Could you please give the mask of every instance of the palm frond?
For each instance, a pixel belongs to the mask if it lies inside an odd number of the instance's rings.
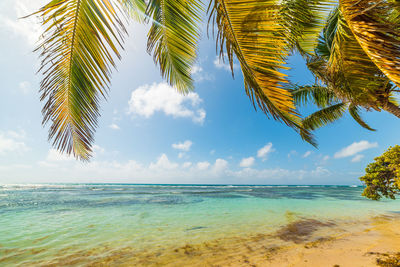
[[[385,75],[398,86],[400,86],[400,30],[398,21],[391,20],[391,16],[399,5],[397,1],[391,1],[383,0],[379,1],[371,0],[340,0],[341,9],[345,19],[355,37],[362,48],[368,56]]]
[[[226,52],[231,68],[233,65],[233,55],[235,55],[240,63],[244,79],[246,92],[250,97],[259,107],[263,111],[270,114],[275,118],[283,121],[290,125],[290,121],[286,120],[283,114],[290,114],[296,117],[295,107],[290,93],[280,85],[287,82],[282,70],[288,69],[284,64],[289,52],[287,48],[288,42],[283,33],[284,28],[279,23],[279,13],[280,7],[275,0],[266,0],[245,2],[238,0],[216,0],[211,3],[209,8],[210,14],[210,21],[214,22],[218,29],[218,32],[216,37],[221,57]]]
[[[333,24],[335,20],[338,25],[330,27],[335,33],[326,33],[330,36],[334,35],[331,40],[324,40],[330,47],[330,54],[326,66],[326,74],[327,82],[333,89],[339,98],[348,100],[349,102],[356,103],[378,109],[377,102],[377,91],[383,90],[388,80],[385,76],[370,59],[361,47],[354,36],[342,14],[338,11],[337,19],[331,21]]]
[[[243,74],[246,93],[253,103],[254,107],[258,106],[267,116],[271,115],[275,119],[283,122],[300,133],[301,137],[311,144],[316,145],[311,132],[304,128],[298,115],[290,92],[286,90],[284,86],[287,82],[286,75],[282,72],[288,69],[284,64],[293,46],[293,41],[288,34],[288,24],[283,25],[283,14],[281,2],[277,0],[242,1],[238,0],[212,0],[209,6],[209,24],[215,25],[217,29],[216,39],[221,59],[226,54],[233,73],[233,64],[234,56],[238,59]],[[298,33],[293,32],[293,36]]]
[[[312,103],[315,104],[320,108],[324,108],[338,102],[338,100],[333,92],[325,86],[315,85],[308,86],[304,86],[292,85],[291,91],[293,96],[294,101],[297,107],[298,106],[304,105]]]
[[[391,94],[388,99],[388,101],[395,105],[400,106],[399,100],[397,96],[396,98],[393,94]]]
[[[144,0],[118,0],[122,7],[131,18],[138,22],[143,22],[146,17],[145,14],[147,6],[146,1]]]
[[[303,127],[309,130],[315,130],[321,127],[333,122],[337,120],[343,116],[346,110],[347,106],[347,104],[343,103],[339,103],[322,109],[315,112],[303,119]]]
[[[329,15],[329,16],[326,21],[325,27],[323,28],[322,33],[318,41],[315,51],[316,56],[321,57],[327,60],[329,60],[331,54],[332,46],[338,26],[339,14],[339,9],[337,6]]]
[[[160,67],[161,73],[168,81],[171,85],[175,87],[181,92],[186,92],[193,89],[193,80],[191,77],[191,71],[196,59],[197,45],[200,35],[200,31],[199,24],[201,20],[200,13],[203,9],[201,2],[197,0],[151,0],[148,5],[147,15],[152,18],[152,26],[148,34],[148,41],[147,48],[149,53],[153,53],[154,60]]]
[[[307,64],[309,68],[317,78],[330,88],[341,101],[349,102],[367,108],[371,108],[377,110],[381,109],[393,92],[393,87],[390,81],[371,60],[361,47],[344,18],[340,9],[336,9],[331,13],[320,39],[316,51],[316,56],[309,58]]]
[[[44,116],[43,123],[51,123],[49,134],[49,139],[53,140],[53,145],[62,152],[71,153],[76,157],[86,161],[91,155],[94,131],[97,125],[97,119],[99,115],[99,103],[100,97],[105,95],[110,82],[111,69],[115,66],[113,54],[120,58],[119,49],[122,45],[125,29],[116,9],[110,0],[53,0],[37,12],[43,19],[42,25],[46,28],[43,35],[43,41],[37,49],[41,52],[42,61],[40,70],[44,76],[41,85],[41,100],[47,100],[42,111]]]
[[[318,42],[318,38],[325,25],[325,23],[330,11],[337,3],[333,0],[284,0],[280,2],[281,8],[280,12],[281,16],[281,23],[285,29],[285,33],[288,39],[291,43],[299,46],[301,52],[308,54],[313,54],[315,48]]]
[[[369,130],[372,131],[376,131],[376,130],[370,127],[361,117],[360,113],[360,109],[355,105],[353,105],[351,104],[348,109],[350,114],[357,123],[364,128]]]

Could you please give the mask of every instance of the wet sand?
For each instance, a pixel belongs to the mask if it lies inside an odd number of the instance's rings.
[[[400,266],[400,258],[398,253],[400,252],[400,218],[397,216],[381,216],[374,219],[360,229],[355,225],[344,228],[342,233],[330,238],[286,248],[279,252],[267,262],[257,262],[256,265],[263,266],[350,266]],[[395,262],[399,264],[390,264]]]
[[[400,247],[400,215],[386,215],[373,218],[369,221],[335,222],[329,221],[325,222],[307,218],[296,218],[275,232],[267,233],[253,234],[245,238],[241,237],[230,237],[197,244],[188,244],[184,246],[172,248],[166,248],[161,245],[149,251],[138,251],[131,247],[120,248],[116,250],[106,246],[90,251],[83,251],[71,255],[60,253],[59,257],[49,262],[37,261],[36,265],[47,266],[75,265],[84,266],[273,266],[342,266],[400,266]]]

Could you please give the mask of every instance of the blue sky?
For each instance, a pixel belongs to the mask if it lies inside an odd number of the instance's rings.
[[[306,143],[291,129],[282,124],[269,119],[261,112],[256,112],[245,93],[239,66],[235,66],[235,80],[226,65],[216,58],[214,41],[203,34],[197,64],[193,70],[196,91],[185,96],[179,95],[163,81],[150,56],[145,51],[147,27],[131,24],[122,60],[118,65],[118,71],[114,72],[111,90],[107,101],[103,101],[102,112],[96,137],[94,158],[88,163],[78,162],[53,150],[47,139],[47,127],[41,127],[41,106],[38,92],[40,76],[35,74],[39,64],[38,55],[31,52],[40,33],[40,27],[35,24],[34,19],[20,20],[16,19],[34,11],[46,1],[40,0],[2,0],[0,4],[0,70],[1,75],[0,122],[0,183],[97,182],[140,183],[211,183],[244,184],[356,184],[367,163],[384,151],[388,146],[398,144],[400,124],[395,117],[384,112],[366,112],[363,116],[378,132],[370,132],[363,129],[347,116],[338,122],[316,132],[319,144],[318,150]],[[307,71],[300,56],[292,56],[289,65],[292,69],[288,73],[291,80],[298,83],[313,83],[313,78]],[[312,106],[302,109],[306,114],[312,111]]]

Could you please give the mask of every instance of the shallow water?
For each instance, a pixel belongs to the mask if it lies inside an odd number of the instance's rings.
[[[154,258],[165,256],[170,262],[174,261],[174,251],[188,257],[210,250],[220,249],[233,242],[250,242],[249,238],[271,238],[262,244],[268,244],[268,248],[275,247],[281,242],[310,241],[309,237],[318,238],[318,231],[325,229],[324,235],[334,235],[328,230],[334,226],[364,221],[375,216],[400,213],[400,201],[371,201],[361,197],[362,188],[345,186],[250,186],[164,185],[70,184],[58,185],[0,185],[0,265],[57,265],[61,264],[78,265],[109,263],[116,265],[135,261],[139,264],[147,265]],[[292,234],[292,230],[298,232],[293,234],[305,233],[298,236],[281,238],[278,233]],[[199,249],[193,250],[197,246],[202,246],[203,250]]]

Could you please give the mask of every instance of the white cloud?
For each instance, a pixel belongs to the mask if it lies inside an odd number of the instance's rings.
[[[19,139],[19,140],[27,138],[26,137],[26,132],[23,130],[16,131],[10,130],[6,132],[6,135],[11,138],[15,139]]]
[[[250,157],[246,158],[243,158],[241,161],[239,166],[242,167],[247,168],[252,166],[253,165],[255,161],[254,157]]]
[[[50,149],[47,156],[46,160],[49,162],[58,162],[62,161],[63,162],[70,161],[74,161],[75,159],[73,156],[61,153],[58,150],[54,149]]]
[[[29,150],[29,148],[25,143],[26,134],[25,131],[21,130],[17,131],[9,130],[5,132],[0,131],[0,155],[8,154],[9,153],[19,153],[24,152]]]
[[[363,140],[364,141],[356,142],[355,142],[348,146],[342,149],[334,154],[334,158],[341,158],[353,156],[365,150],[378,147],[378,143],[371,143],[367,141]]]
[[[359,155],[354,156],[351,161],[352,162],[360,162],[364,157],[365,156],[361,154],[357,154]]]
[[[27,18],[22,18],[33,13],[46,3],[44,0],[18,0],[13,2],[14,12],[11,12],[11,14],[7,14],[4,12],[0,16],[0,28],[4,28],[13,34],[17,36],[21,36],[32,46],[37,43],[41,33],[42,33],[42,29],[36,16],[31,16]]]
[[[191,70],[191,73],[193,78],[196,82],[209,81],[215,80],[215,76],[209,73],[204,71],[202,67],[198,65],[194,65]]]
[[[209,162],[205,161],[201,162],[198,162],[197,165],[196,165],[199,170],[207,170],[209,168],[210,164]]]
[[[231,71],[231,68],[229,62],[227,58],[227,54],[225,52],[224,56],[225,60],[223,60],[218,56],[216,56],[213,62],[215,67],[219,69],[222,69],[227,71]],[[238,68],[238,65],[234,63],[233,66],[233,68],[234,70]]]
[[[98,145],[93,145],[93,148],[92,146],[94,153],[98,154],[97,153],[103,154],[104,152],[105,154],[105,149],[102,147]]]
[[[330,159],[330,156],[329,155],[325,155],[323,158],[323,161],[326,161]]]
[[[32,90],[31,85],[29,82],[25,81],[24,81],[20,83],[19,84],[19,90],[25,95],[29,94],[31,91]]]
[[[110,128],[114,130],[120,130],[120,128],[117,124],[113,123],[109,125],[109,129]]]
[[[193,143],[191,142],[193,141],[187,140],[186,141],[174,144],[172,144],[172,147],[175,149],[183,151],[189,151]]]
[[[165,83],[153,83],[155,84],[141,86],[132,92],[129,102],[128,114],[135,114],[143,116],[147,118],[151,117],[156,112],[162,112],[175,118],[191,118],[193,122],[201,124],[205,121],[206,113],[204,109],[200,107],[202,100],[197,93],[191,92],[185,95],[179,93],[172,87]]]
[[[184,152],[180,152],[179,154],[178,152],[178,158],[180,158],[180,159],[184,157],[186,154]]]
[[[204,70],[203,69],[202,67],[198,65],[194,65],[191,70],[191,74],[193,74],[191,75],[200,73]]]
[[[188,168],[192,166],[192,162],[186,162],[184,163],[183,163],[182,167],[184,168]]]
[[[166,154],[162,154],[158,159],[156,163],[151,163],[149,167],[149,169],[158,170],[156,171],[165,170],[170,170],[175,169],[179,166],[177,165],[179,164],[171,162],[168,158]]]
[[[260,149],[259,149],[257,153],[257,157],[262,158],[264,161],[267,158],[268,154],[269,154],[275,151],[271,142],[269,142],[269,143]]]
[[[213,171],[217,174],[219,174],[225,171],[226,169],[227,171],[228,166],[228,162],[226,160],[222,159],[216,159],[213,169]]]
[[[53,148],[49,149],[49,150],[45,161],[40,161],[39,163],[43,166],[53,166],[55,165],[53,164],[58,162],[60,163],[73,162],[77,160],[72,156],[74,155],[69,155],[65,153],[62,153],[56,149]],[[94,158],[95,157],[100,154],[104,154],[105,153],[105,149],[104,148],[96,144],[92,146],[93,154]]]
[[[26,164],[8,164],[6,165],[1,166],[0,164],[0,171],[11,171],[11,172],[15,170],[16,169],[32,169],[32,165]]]
[[[305,158],[309,157],[311,155],[312,151],[308,151],[304,153],[302,157]]]

